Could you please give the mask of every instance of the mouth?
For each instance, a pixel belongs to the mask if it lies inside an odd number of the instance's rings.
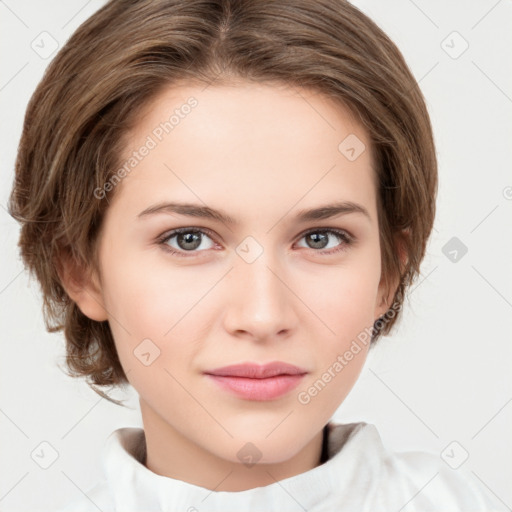
[[[246,400],[265,401],[277,399],[288,393],[298,385],[308,371],[302,368],[282,362],[275,362],[264,365],[252,363],[237,364],[203,372],[206,376],[214,382],[222,389]]]

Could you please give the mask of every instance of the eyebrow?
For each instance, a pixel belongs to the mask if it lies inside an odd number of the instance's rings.
[[[214,209],[207,206],[191,203],[168,202],[157,204],[149,207],[137,215],[141,218],[155,214],[166,213],[170,214],[175,213],[180,215],[214,220],[219,221],[228,225],[238,225],[238,221],[231,216],[221,210]],[[344,215],[356,213],[364,215],[371,221],[371,217],[367,209],[360,204],[349,201],[328,204],[310,209],[303,209],[298,211],[294,218],[297,223],[304,223],[312,221],[317,221]]]

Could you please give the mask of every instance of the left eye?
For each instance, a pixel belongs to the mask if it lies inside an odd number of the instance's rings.
[[[337,248],[333,251],[325,251],[328,253],[332,253],[337,252],[346,248],[346,246],[350,245],[352,241],[352,237],[348,235],[345,231],[329,229],[315,229],[302,235],[301,239],[309,240],[308,244],[309,248],[318,249],[320,254],[324,254],[324,249],[328,249]],[[330,246],[328,241],[330,237],[342,242],[341,244],[338,243]]]

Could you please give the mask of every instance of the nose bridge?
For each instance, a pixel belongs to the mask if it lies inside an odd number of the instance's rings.
[[[261,253],[253,260],[247,259],[242,256],[236,264],[236,271],[247,287],[248,294],[258,300],[264,300],[267,302],[275,301],[281,303],[283,300],[278,300],[283,294],[283,285],[282,281],[283,277],[278,277],[282,271],[278,256],[274,253],[270,247],[261,250]]]
[[[247,331],[258,337],[270,336],[289,326],[286,322],[290,319],[289,312],[291,293],[283,282],[287,282],[281,258],[269,247],[264,247],[253,239],[242,242],[237,249],[237,255],[234,266],[230,292],[231,296],[229,317],[231,329]]]

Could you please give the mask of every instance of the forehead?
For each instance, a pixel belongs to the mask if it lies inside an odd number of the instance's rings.
[[[199,198],[225,201],[228,190],[233,206],[242,210],[248,199],[280,202],[289,207],[300,200],[298,207],[306,207],[321,197],[321,201],[355,200],[366,203],[370,211],[375,202],[376,176],[373,167],[372,150],[367,132],[345,106],[315,91],[281,85],[243,83],[235,85],[180,85],[167,88],[149,103],[126,139],[123,162],[127,162],[133,152],[145,145],[152,146],[136,164],[121,184],[130,193],[143,197],[152,188],[152,199],[164,200],[169,192],[195,202]]]

